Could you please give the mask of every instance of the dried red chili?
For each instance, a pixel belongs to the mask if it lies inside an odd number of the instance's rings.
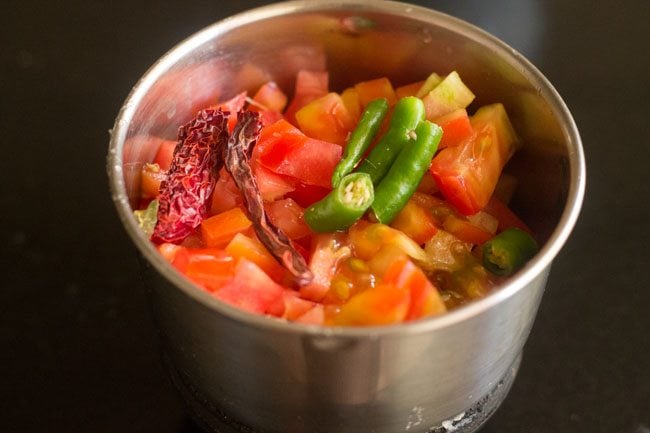
[[[219,110],[206,109],[199,112],[195,118],[179,128],[178,139],[173,158],[166,180],[161,183],[159,199],[158,220],[151,238],[156,243],[168,242],[178,243],[191,234],[206,216],[208,202],[216,181],[218,171],[223,163],[222,150],[228,139],[227,114]]]
[[[264,210],[262,197],[249,163],[253,149],[258,139],[261,126],[258,112],[240,111],[237,117],[237,123],[228,141],[224,157],[226,169],[232,176],[244,198],[247,216],[251,221],[258,237],[271,253],[292,275],[298,285],[306,285],[313,279],[313,275],[302,256],[294,246],[289,238],[277,227],[270,222]]]

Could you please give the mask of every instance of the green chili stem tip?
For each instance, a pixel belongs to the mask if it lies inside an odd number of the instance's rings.
[[[374,189],[370,175],[363,173],[352,173],[342,178],[337,187],[332,190],[326,197],[310,206],[305,210],[304,219],[308,226],[315,232],[330,232],[347,229],[363,216],[374,200]]]
[[[352,172],[361,159],[363,155],[377,133],[388,110],[388,102],[386,98],[380,98],[372,101],[367,105],[356,127],[352,132],[344,150],[342,158],[335,168],[332,178],[332,186],[335,188],[344,176]]]
[[[505,230],[487,242],[483,246],[483,265],[489,271],[497,275],[504,276],[511,275],[524,266],[538,251],[538,246],[535,240],[526,232],[517,228],[510,228]]]

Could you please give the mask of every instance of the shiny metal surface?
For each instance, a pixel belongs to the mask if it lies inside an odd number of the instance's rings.
[[[428,432],[475,404],[502,379],[521,352],[536,313],[552,261],[573,228],[582,203],[585,176],[584,159],[578,131],[568,110],[555,90],[533,66],[508,46],[469,24],[430,10],[394,2],[364,1],[311,2],[301,1],[273,5],[241,14],[214,25],[189,38],[160,59],[135,86],[117,117],[110,144],[108,166],[113,197],[124,226],[143,256],[153,307],[168,354],[178,374],[214,407],[237,422],[259,432]],[[397,85],[420,79],[432,71],[458,71],[477,96],[476,104],[503,101],[525,145],[507,169],[519,177],[520,185],[513,204],[545,242],[539,254],[505,286],[481,300],[438,318],[401,326],[355,329],[306,327],[247,314],[222,304],[193,286],[168,266],[138,229],[129,205],[137,195],[137,174],[142,163],[153,158],[154,146],[146,137],[150,135],[174,139],[178,125],[189,118],[196,109],[272,78],[289,90],[296,71],[302,68],[320,69],[325,67],[331,72],[331,87],[336,89],[363,79],[388,75]]]

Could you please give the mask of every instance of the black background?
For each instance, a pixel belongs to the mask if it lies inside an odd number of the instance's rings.
[[[195,432],[199,429],[187,418],[161,364],[151,317],[144,296],[134,249],[118,221],[108,192],[105,164],[109,128],[131,87],[153,62],[176,43],[217,19],[267,2],[213,0],[113,2],[84,1],[41,2],[27,0],[0,3],[0,264],[0,432]],[[610,3],[587,0],[555,1],[445,1],[418,2],[468,20],[499,36],[531,59],[556,87],[575,116],[584,144],[588,170],[587,193],[582,214],[574,233],[555,262],[537,320],[527,345],[520,373],[507,400],[484,429],[486,433],[557,432],[650,433],[650,229],[650,190],[648,183],[650,95],[650,8],[645,0]]]

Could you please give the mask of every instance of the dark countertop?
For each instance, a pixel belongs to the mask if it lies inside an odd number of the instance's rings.
[[[0,432],[121,432],[187,433],[199,430],[186,416],[160,361],[152,319],[144,298],[135,251],[120,225],[108,194],[105,165],[108,131],[127,92],[149,65],[177,42],[218,19],[265,2],[224,1],[126,2],[9,0],[0,7],[0,130],[2,134],[0,238],[1,287],[0,299]],[[535,326],[526,346],[521,370],[509,397],[483,430],[487,433],[550,433],[555,432],[650,433],[650,187],[647,178],[650,155],[650,90],[649,3],[644,0],[619,2],[617,7],[587,0],[460,2],[449,0],[419,2],[464,18],[496,34],[528,56],[559,90],[573,114],[583,137],[588,170],[587,192],[582,215],[570,240],[555,261]]]

